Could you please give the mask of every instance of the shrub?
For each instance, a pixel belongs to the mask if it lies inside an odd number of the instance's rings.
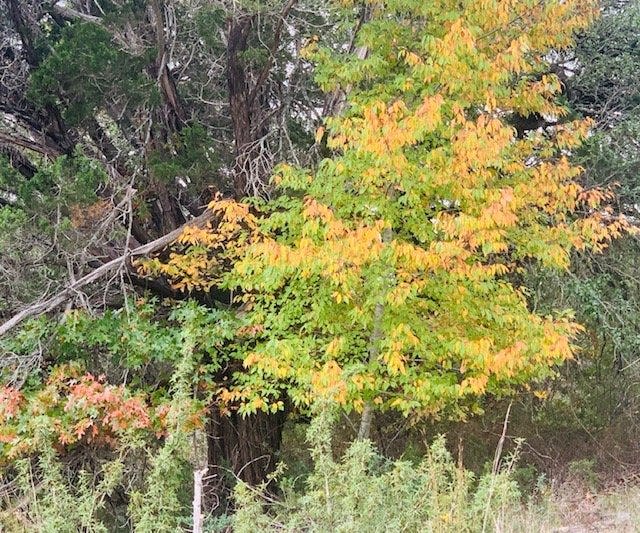
[[[242,483],[238,484],[235,494],[238,509],[232,519],[233,530],[239,533],[258,531],[356,532],[415,531],[439,531],[466,532],[503,529],[501,525],[512,508],[521,504],[516,482],[510,477],[513,460],[507,461],[507,467],[500,472],[487,474],[476,480],[472,473],[456,465],[446,448],[444,437],[437,437],[426,456],[417,464],[404,460],[388,461],[378,454],[369,440],[353,442],[341,459],[334,460],[331,449],[331,431],[324,414],[312,423],[309,432],[314,467],[308,477],[303,492],[295,491],[290,480],[281,481],[282,495],[276,500],[263,489],[254,489]]]

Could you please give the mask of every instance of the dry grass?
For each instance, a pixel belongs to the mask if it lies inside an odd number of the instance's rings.
[[[533,502],[518,509],[513,509],[497,530],[501,533],[626,533],[640,532],[640,486],[623,486],[607,491],[594,493],[587,487],[579,482],[567,482],[562,485],[541,495]]]

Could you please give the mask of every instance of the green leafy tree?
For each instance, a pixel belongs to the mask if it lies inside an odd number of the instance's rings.
[[[556,102],[562,87],[556,77],[545,73],[547,53],[571,45],[573,32],[587,25],[592,12],[590,2],[527,3],[454,6],[419,2],[371,4],[371,18],[358,35],[364,58],[339,56],[313,44],[308,52],[319,62],[318,79],[326,90],[349,89],[345,114],[331,119],[318,135],[335,154],[311,171],[282,166],[275,180],[283,195],[260,208],[264,214],[255,218],[243,207],[226,208],[226,223],[245,233],[248,243],[224,284],[241,292],[256,341],[238,349],[245,371],[238,373],[236,385],[222,390],[223,401],[240,401],[243,413],[282,409],[285,397],[304,408],[323,395],[363,414],[359,436],[368,437],[374,406],[410,413],[435,414],[449,409],[459,416],[484,393],[503,394],[533,379],[549,375],[551,366],[573,356],[571,340],[579,327],[566,316],[541,316],[528,309],[525,290],[510,280],[524,262],[537,261],[546,267],[567,268],[573,248],[600,250],[627,226],[624,220],[607,221],[606,210],[573,219],[573,213],[582,205],[598,208],[607,195],[603,190],[584,190],[576,181],[581,169],[570,164],[564,151],[577,147],[587,134],[589,122],[572,122],[519,138],[508,122],[510,114],[566,115],[567,110]],[[208,270],[201,251],[217,241],[201,229],[186,236],[193,246],[164,264],[154,264],[159,271],[196,284],[202,282],[192,274]]]

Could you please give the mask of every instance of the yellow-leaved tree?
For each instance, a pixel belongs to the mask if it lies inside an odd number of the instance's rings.
[[[222,401],[240,403],[242,412],[282,409],[285,397],[302,408],[323,396],[363,413],[359,437],[368,437],[374,408],[395,409],[404,413],[433,414],[449,410],[461,414],[485,393],[502,394],[550,374],[552,366],[572,356],[572,338],[580,328],[565,314],[541,317],[528,307],[526,295],[513,276],[525,262],[537,261],[546,267],[567,268],[572,249],[600,249],[627,228],[624,221],[610,216],[602,205],[606,193],[583,190],[578,180],[581,171],[568,158],[589,132],[588,121],[566,121],[567,111],[558,101],[562,83],[549,71],[546,57],[571,45],[574,32],[586,26],[595,12],[593,0],[432,0],[368,1],[369,19],[360,30],[358,56],[330,52],[314,41],[308,53],[317,63],[318,79],[326,90],[347,92],[343,113],[328,120],[316,137],[331,154],[311,170],[283,166],[274,179],[279,192],[277,198],[256,207],[255,216],[226,202],[211,205],[224,213],[224,237],[234,236],[233,269],[216,282],[233,289],[244,301],[243,316],[251,335],[237,345],[235,355],[244,365],[220,392]],[[206,256],[202,243],[223,241],[195,234],[185,253],[155,267],[171,275],[173,269],[189,270],[190,250]],[[554,126],[518,134],[514,122],[533,115],[557,121]]]

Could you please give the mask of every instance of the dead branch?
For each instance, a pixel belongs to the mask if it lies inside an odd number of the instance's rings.
[[[88,274],[76,280],[57,294],[47,299],[34,304],[16,314],[0,326],[0,338],[29,317],[36,316],[50,311],[76,295],[78,290],[85,286],[90,284],[116,269],[124,265],[133,258],[143,256],[160,250],[174,241],[178,238],[186,226],[193,226],[202,227],[213,218],[213,213],[207,209],[203,214],[171,232],[155,240],[126,252],[121,256],[110,261],[97,268]]]
[[[57,1],[51,8],[52,12],[56,14],[67,20],[80,20],[84,22],[89,22],[99,24],[103,23],[102,22],[101,18],[94,16],[75,10],[68,6]]]

